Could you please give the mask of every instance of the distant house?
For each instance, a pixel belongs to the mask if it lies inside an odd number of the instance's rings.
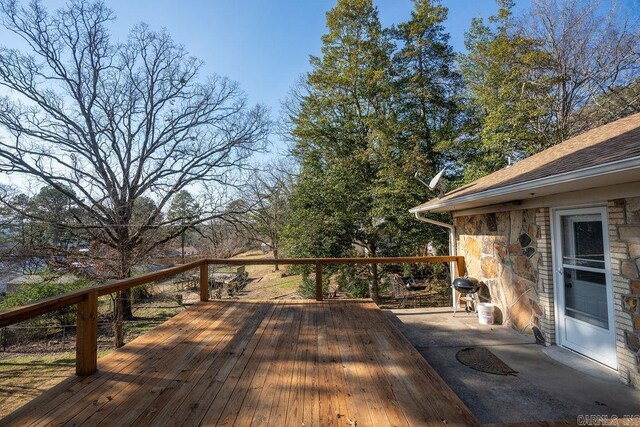
[[[15,292],[19,290],[23,285],[28,284],[38,284],[45,283],[46,279],[42,275],[36,274],[26,274],[24,275],[17,275],[11,280],[6,283],[7,288],[6,292]],[[72,283],[80,279],[77,276],[73,274],[68,273],[55,278],[55,282],[60,283]]]
[[[184,255],[187,256],[195,256],[199,254],[199,253],[198,249],[193,246],[185,246],[184,249]],[[168,257],[178,257],[182,256],[182,249],[183,248],[180,247],[176,248],[172,248],[167,254]]]
[[[33,257],[31,258],[24,259],[20,262],[2,261],[0,263],[0,293],[4,293],[10,291],[15,291],[22,284],[25,277],[40,277],[36,275],[33,276],[22,273],[26,271],[33,273],[39,273],[43,271],[47,268],[47,261],[41,258]]]
[[[6,285],[7,287],[7,292],[15,292],[19,290],[24,284],[40,283],[44,282],[43,276],[38,275],[34,275],[29,274],[25,275],[19,275],[15,276],[12,280],[8,281]]]
[[[429,212],[449,212],[453,213],[454,237],[458,254],[465,257],[467,274],[484,281],[489,299],[496,305],[504,323],[529,332],[535,325],[541,330],[547,345],[555,344],[571,349],[618,371],[622,381],[640,387],[640,113],[587,132],[425,203],[410,210],[419,217]]]
[[[9,283],[17,277],[19,276],[18,274],[8,271],[1,271],[0,274],[0,295],[1,293],[5,293],[8,291]]]

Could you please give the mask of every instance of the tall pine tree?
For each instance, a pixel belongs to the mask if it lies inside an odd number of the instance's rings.
[[[424,177],[431,177],[448,162],[440,151],[441,147],[454,140],[459,130],[459,99],[462,88],[462,78],[455,65],[455,56],[443,24],[449,11],[436,0],[415,0],[410,20],[395,27],[390,32],[398,47],[393,57],[393,75],[394,87],[393,106],[395,125],[392,137],[387,139],[376,188],[376,215],[387,218],[387,231],[392,233],[399,255],[413,255],[429,240],[440,243],[443,247],[447,237],[446,230],[418,223],[406,210],[423,202],[425,198],[433,197],[414,176],[417,171]]]
[[[554,143],[543,127],[549,122],[550,107],[548,66],[550,57],[541,47],[541,42],[527,37],[517,30],[512,14],[513,0],[498,0],[499,9],[497,14],[489,18],[489,26],[480,18],[473,19],[470,30],[466,34],[465,43],[468,53],[461,59],[461,68],[468,87],[470,100],[469,108],[474,112],[475,128],[470,129],[468,142],[472,142],[459,151],[461,158],[467,165],[465,172],[467,180],[474,179],[506,166],[509,160],[533,154]]]
[[[340,0],[327,15],[328,33],[323,36],[322,56],[310,58],[313,69],[307,76],[307,93],[301,97],[299,107],[291,118],[293,126],[292,135],[296,143],[293,151],[300,163],[300,178],[292,199],[292,215],[287,231],[291,254],[302,256],[350,256],[358,246],[369,256],[415,254],[432,239],[427,226],[415,220],[407,211],[427,198],[426,190],[413,178],[415,171],[431,171],[438,162],[434,147],[450,132],[453,112],[451,82],[455,73],[452,68],[453,56],[441,24],[447,14],[444,9],[427,1],[418,1],[411,21],[392,32],[383,30],[371,0]],[[368,280],[370,297],[377,298],[378,269],[372,264]],[[394,38],[405,48],[394,57]]]
[[[377,255],[379,239],[378,225],[373,215],[373,188],[377,175],[377,150],[384,142],[390,95],[392,90],[389,75],[392,46],[382,30],[376,9],[370,0],[339,0],[336,6],[326,14],[328,33],[323,36],[322,57],[311,57],[312,70],[307,77],[309,93],[302,99],[298,115],[293,119],[294,125],[293,136],[297,142],[294,152],[301,162],[300,182],[293,200],[293,215],[289,233],[294,238],[292,253],[313,256],[344,256],[352,253],[354,245],[362,247],[371,257]],[[377,270],[373,267],[370,294],[374,299],[377,295]]]

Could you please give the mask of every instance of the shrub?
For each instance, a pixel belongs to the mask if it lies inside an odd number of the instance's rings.
[[[152,294],[151,289],[151,285],[147,284],[132,288],[131,293],[132,302],[135,303],[143,302],[145,299],[151,298]]]
[[[65,293],[74,290],[90,286],[89,282],[82,280],[78,280],[69,282],[51,281],[44,280],[39,282],[22,284],[16,291],[6,293],[6,297],[0,302],[0,311],[28,304]],[[75,320],[76,308],[74,304],[43,315],[28,321],[30,325],[37,326],[56,324],[61,325],[71,325],[75,324]]]
[[[316,299],[316,291],[315,276],[304,275],[301,283],[299,288],[299,292],[301,297],[307,299]],[[325,280],[323,280],[323,294],[327,294],[326,284]]]
[[[336,278],[336,282],[341,292],[345,293],[348,297],[355,298],[365,298],[369,296],[369,285],[371,278],[369,274],[358,271],[358,266],[354,265],[347,265],[339,268]]]

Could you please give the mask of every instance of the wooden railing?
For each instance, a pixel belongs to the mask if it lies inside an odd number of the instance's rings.
[[[323,264],[391,264],[414,263],[436,263],[449,262],[454,263],[456,276],[464,275],[465,269],[464,258],[459,256],[441,256],[439,257],[388,257],[366,258],[312,258],[266,259],[205,259],[147,274],[102,285],[80,289],[9,310],[0,313],[0,327],[9,326],[70,305],[77,305],[76,326],[76,374],[82,376],[94,373],[97,369],[98,297],[113,293],[155,281],[167,279],[189,270],[199,268],[199,292],[201,301],[209,301],[209,265],[272,265],[277,263],[281,265],[311,265],[315,266],[316,300],[323,301],[323,289],[322,284]]]

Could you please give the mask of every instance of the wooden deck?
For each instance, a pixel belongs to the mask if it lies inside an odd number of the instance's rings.
[[[474,416],[420,355],[370,300],[324,301],[229,301],[200,303],[164,323],[152,332],[140,337],[98,361],[98,372],[87,377],[71,377],[0,421],[0,425],[239,425],[305,426],[316,425],[373,426],[479,425]]]

